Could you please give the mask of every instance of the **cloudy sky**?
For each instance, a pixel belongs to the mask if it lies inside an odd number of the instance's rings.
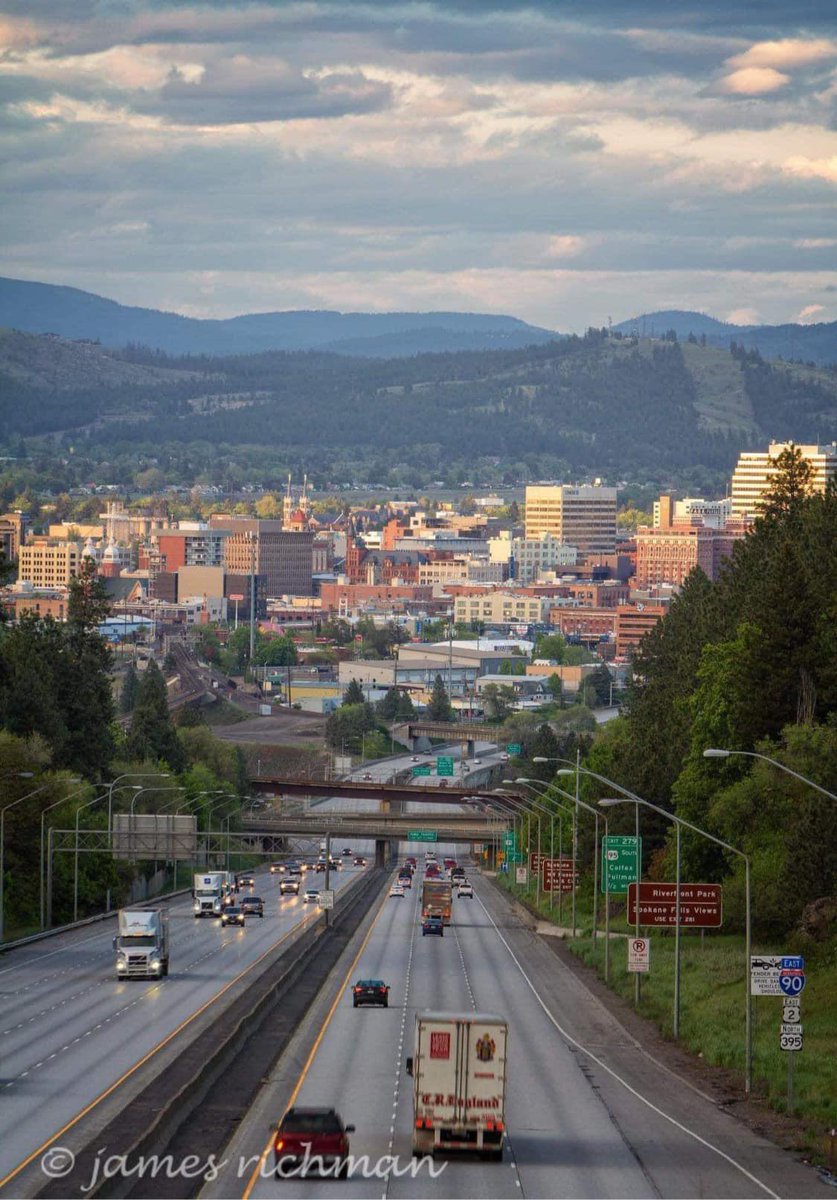
[[[837,320],[837,3],[828,0],[506,0],[0,0],[0,274],[81,287],[122,301],[204,317],[289,308],[464,310],[508,313],[554,329],[578,330],[661,308],[694,308],[738,323]]]

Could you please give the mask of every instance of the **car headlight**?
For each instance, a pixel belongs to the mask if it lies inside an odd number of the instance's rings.
[[[151,960],[150,965],[151,969],[154,970],[160,969],[161,965],[160,960],[156,958]]]
[[[127,962],[121,958],[117,960],[117,971],[123,971],[127,969]]]

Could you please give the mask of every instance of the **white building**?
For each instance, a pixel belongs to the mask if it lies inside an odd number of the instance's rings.
[[[769,490],[776,470],[773,464],[778,456],[793,444],[788,442],[778,443],[772,442],[766,451],[741,453],[732,478],[731,492],[732,516],[736,518],[753,517],[758,515],[763,497]],[[837,442],[826,446],[812,445],[800,445],[796,447],[812,468],[812,483],[814,492],[823,493],[829,480],[837,475]]]
[[[535,538],[514,538],[509,531],[501,531],[498,536],[489,540],[489,553],[491,562],[508,565],[510,575],[521,583],[529,583],[541,577],[544,572],[554,571],[560,567],[576,565],[578,557],[577,547],[562,543],[554,534],[547,533]]]

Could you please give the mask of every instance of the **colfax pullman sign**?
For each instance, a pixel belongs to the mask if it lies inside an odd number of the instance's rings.
[[[689,884],[680,884],[680,924],[685,927],[702,928],[719,928],[722,924],[722,886],[715,884]],[[647,926],[672,926],[676,924],[676,910],[677,888],[675,883],[660,883],[644,882],[640,884],[639,924]],[[637,924],[636,900],[637,884],[632,882],[628,889],[628,925]]]
[[[551,858],[541,857],[541,886],[543,891],[567,893],[573,891],[574,883],[577,887],[579,878],[577,870],[573,876],[573,863],[571,858]]]

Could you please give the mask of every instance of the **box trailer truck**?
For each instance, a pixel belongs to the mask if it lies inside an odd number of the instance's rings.
[[[496,1161],[502,1158],[505,1126],[505,1107],[508,1022],[495,1014],[424,1012],[416,1015],[414,1054],[406,1060],[407,1072],[413,1079],[414,1114],[412,1148],[414,1156],[457,1150],[467,1150]]]
[[[426,878],[422,885],[421,914],[423,918],[429,916],[441,916],[444,925],[449,925],[451,921],[452,903],[452,889],[450,883],[441,879],[430,879]]]
[[[193,911],[195,918],[207,916],[220,918],[222,912],[224,893],[224,872],[210,872],[194,875],[193,894],[194,898]]]
[[[159,978],[168,975],[169,961],[169,938],[168,915],[167,910],[157,909],[127,909],[118,911],[118,932],[113,942],[116,953],[116,970],[118,978]]]

